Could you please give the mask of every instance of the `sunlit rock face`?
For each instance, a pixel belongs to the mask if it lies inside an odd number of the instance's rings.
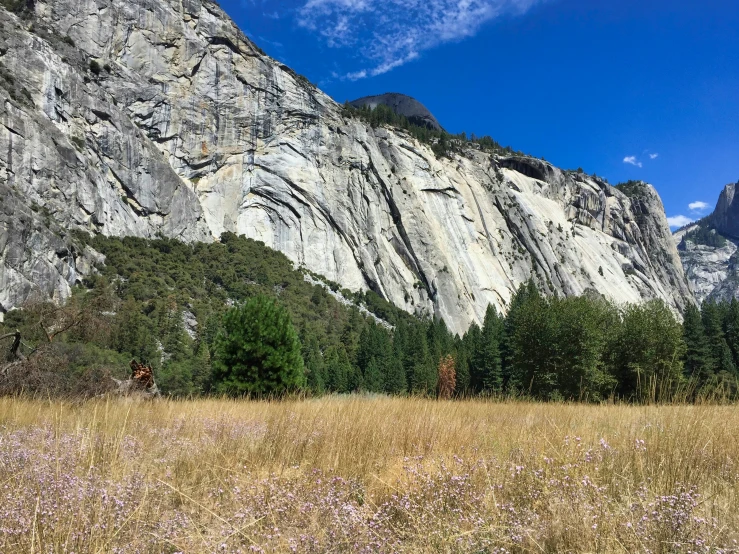
[[[36,292],[61,301],[77,279],[90,272],[95,253],[71,249],[70,231],[150,237],[160,234],[188,241],[212,241],[227,230],[263,241],[300,264],[351,289],[370,289],[411,312],[443,317],[454,331],[463,332],[472,321],[480,321],[489,303],[504,311],[515,289],[532,275],[542,290],[569,296],[594,291],[622,303],[660,297],[678,311],[693,300],[657,193],[647,185],[630,198],[598,179],[558,169],[539,159],[494,156],[465,145],[450,158],[437,159],[431,149],[402,131],[385,127],[375,129],[343,115],[339,105],[289,68],[264,55],[215,4],[198,0],[36,0],[33,15],[22,18],[0,9],[0,310],[11,309]]]
[[[697,223],[680,230],[674,234],[675,243],[679,246],[679,252],[689,283],[697,301],[701,304],[707,300],[729,300],[739,297],[739,242],[739,201],[734,201],[738,183],[728,185],[723,189],[713,213]],[[685,235],[696,229],[704,227],[709,229],[725,239],[724,246],[710,246],[683,239]]]

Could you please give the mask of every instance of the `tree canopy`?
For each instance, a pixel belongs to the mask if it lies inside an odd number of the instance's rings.
[[[216,338],[214,346],[213,381],[216,391],[239,395],[245,394],[263,396],[299,390],[305,386],[304,362],[301,353],[301,346],[287,311],[270,298],[260,294],[241,305],[230,309],[224,314],[222,329]]]

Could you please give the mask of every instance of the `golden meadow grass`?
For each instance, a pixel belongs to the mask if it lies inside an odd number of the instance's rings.
[[[145,403],[114,400],[75,404],[0,398],[0,552],[471,552],[736,552],[739,538],[739,409],[727,406],[597,406],[348,397],[274,403],[212,400]]]

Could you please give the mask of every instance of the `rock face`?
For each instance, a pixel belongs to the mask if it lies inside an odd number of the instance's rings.
[[[730,184],[725,187],[721,193],[714,211],[709,218],[711,224],[721,235],[735,237],[739,237],[739,200],[735,201],[735,197],[736,191],[739,186],[739,182],[736,184]]]
[[[435,130],[441,130],[442,128],[438,121],[426,107],[414,98],[398,93],[386,93],[386,94],[364,97],[350,102],[350,105],[356,108],[367,106],[374,109],[379,105],[384,105],[390,107],[396,114],[405,116],[413,123],[422,126],[426,126]]]
[[[697,301],[701,303],[707,300],[728,300],[739,297],[739,239],[739,201],[735,201],[735,194],[739,183],[726,186],[720,195],[714,212],[699,222],[678,231],[674,235],[675,243],[679,245],[680,256],[688,279]],[[702,228],[710,229],[725,240],[724,246],[711,246],[703,244],[696,244],[695,240],[688,240],[691,232]]]
[[[33,13],[23,19],[0,8],[0,298],[3,311],[18,305],[35,291],[61,300],[95,260],[93,252],[74,252],[71,231],[152,237],[159,233],[187,241],[216,239],[226,230],[263,241],[306,267],[352,289],[370,289],[409,311],[443,317],[454,331],[463,332],[472,321],[480,321],[489,302],[504,311],[516,287],[533,275],[543,290],[572,296],[593,290],[622,303],[660,297],[678,311],[693,300],[657,193],[646,184],[628,196],[596,178],[558,169],[537,159],[497,156],[462,144],[451,158],[437,159],[429,146],[394,128],[374,128],[344,117],[340,106],[285,66],[262,54],[215,4],[201,0],[35,0]]]

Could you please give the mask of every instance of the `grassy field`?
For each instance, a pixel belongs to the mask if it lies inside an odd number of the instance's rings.
[[[81,404],[0,399],[0,552],[147,552],[723,552],[739,552],[739,410],[734,407],[704,406],[628,407],[436,401],[349,397],[277,403],[228,401],[156,402],[101,401]]]

